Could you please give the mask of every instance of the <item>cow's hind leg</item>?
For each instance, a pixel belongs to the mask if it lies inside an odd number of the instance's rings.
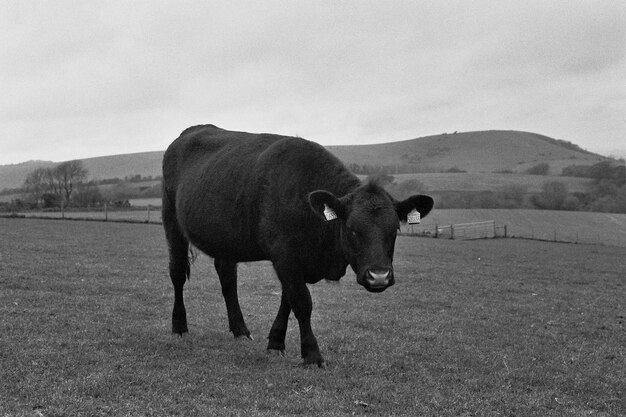
[[[172,332],[181,336],[188,331],[186,313],[183,298],[183,287],[190,274],[189,253],[189,243],[179,229],[176,223],[168,223],[164,218],[164,223],[169,252],[169,272],[172,283],[174,287],[174,305],[172,315]]]
[[[288,321],[291,310],[285,291],[282,291],[280,306],[277,315],[269,333],[268,340],[267,353],[273,354],[284,355],[285,347],[285,338],[288,325]]]
[[[215,267],[219,277],[223,295],[226,305],[230,330],[236,338],[244,336],[251,339],[250,333],[244,321],[239,303],[237,289],[237,266],[236,262],[229,261],[221,259],[215,259]]]

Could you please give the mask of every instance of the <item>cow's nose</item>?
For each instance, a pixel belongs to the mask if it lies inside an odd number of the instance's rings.
[[[367,270],[366,275],[366,279],[368,290],[377,292],[382,291],[388,287],[394,284],[393,273],[391,269],[373,268]]]

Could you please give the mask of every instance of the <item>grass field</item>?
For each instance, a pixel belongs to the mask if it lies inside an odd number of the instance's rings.
[[[626,268],[623,248],[515,240],[458,241],[399,237],[396,247],[396,285],[382,294],[369,294],[356,284],[351,273],[339,283],[320,283],[311,287],[314,302],[313,325],[329,367],[325,370],[300,368],[298,324],[291,318],[285,358],[265,356],[266,336],[279,304],[279,288],[269,263],[240,264],[240,300],[255,341],[236,341],[229,332],[219,284],[208,258],[200,256],[194,265],[185,292],[191,336],[181,339],[169,335],[173,292],[166,272],[167,258],[161,228],[157,225],[0,218],[0,415],[35,416],[293,415],[554,416],[619,416],[626,411]]]
[[[507,233],[509,237],[514,237],[545,240],[612,245],[626,247],[626,214],[612,213],[578,212],[541,210],[509,209],[447,209],[443,210],[435,210],[427,217],[423,219],[421,225],[413,228],[414,232],[433,231],[437,225],[445,225],[495,220],[498,226],[507,225]],[[411,231],[410,226],[403,226],[403,230]]]
[[[589,178],[567,177],[556,175],[545,176],[541,175],[511,174],[489,173],[417,173],[415,174],[399,174],[393,175],[397,182],[405,181],[409,179],[416,179],[423,183],[426,188],[426,193],[435,191],[500,191],[506,187],[515,186],[520,186],[527,187],[527,193],[537,193],[542,191],[543,183],[556,181],[565,184],[569,193],[580,192],[587,192],[593,180]]]

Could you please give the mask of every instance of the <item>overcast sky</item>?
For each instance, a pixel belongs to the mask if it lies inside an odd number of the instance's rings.
[[[363,0],[301,1],[0,1],[0,165],[35,159],[60,161],[78,158],[165,149],[185,127],[209,122],[225,129],[298,135],[325,145],[380,143],[449,132],[499,129],[529,131],[567,140],[596,152],[624,153],[626,133],[626,6],[624,1],[474,1],[367,1]]]

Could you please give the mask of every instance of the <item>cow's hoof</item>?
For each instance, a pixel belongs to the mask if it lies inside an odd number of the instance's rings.
[[[172,333],[176,334],[180,336],[188,332],[188,328],[186,320],[173,320],[172,323]]]
[[[322,356],[318,354],[319,355],[310,355],[304,358],[303,363],[302,361],[302,366],[306,368],[315,366],[316,364],[318,368],[325,368],[326,366],[325,362]]]
[[[172,334],[173,337],[178,338],[187,338],[188,334],[189,335],[188,331],[181,332],[177,331],[173,331]]]
[[[326,367],[326,365],[324,361],[323,360],[320,362],[306,362],[304,360],[301,364],[301,367],[308,369],[312,368],[315,369],[316,367],[321,369],[325,369]]]
[[[173,344],[179,346],[191,346],[193,343],[192,337],[191,337],[190,333],[186,332],[181,334],[176,333],[172,333],[172,336],[171,336]]]
[[[285,355],[285,351],[283,348],[282,350],[278,349],[269,349],[269,347],[266,351],[267,354],[271,356],[282,357],[286,356]]]

